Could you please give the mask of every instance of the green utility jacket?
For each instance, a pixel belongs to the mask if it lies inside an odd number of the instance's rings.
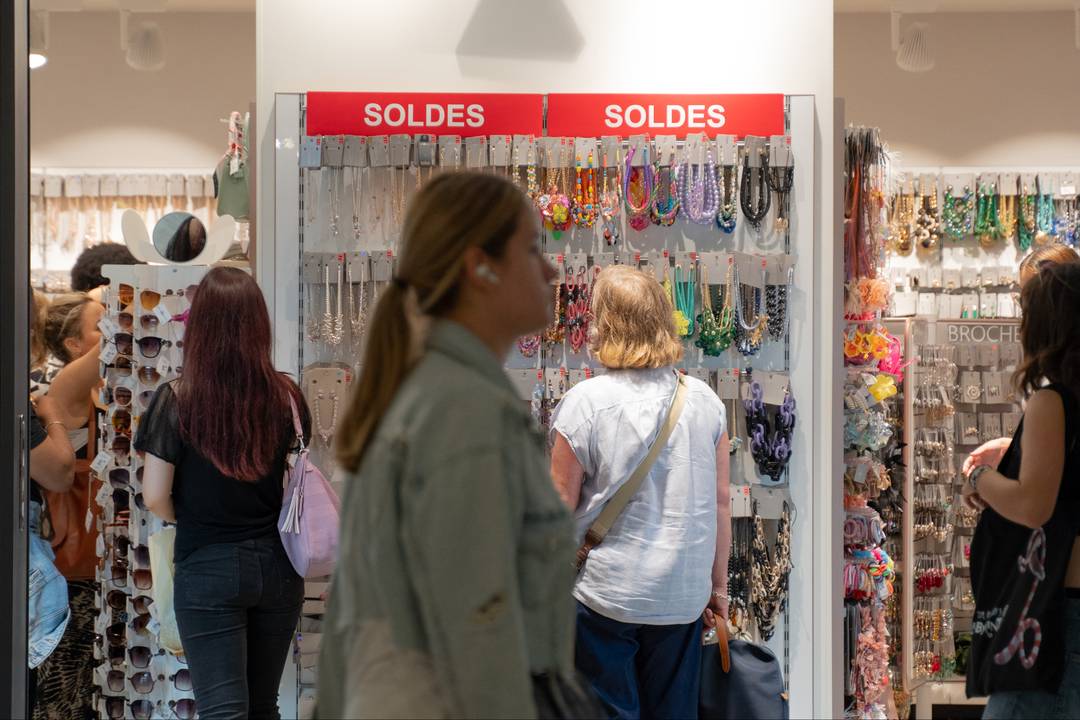
[[[329,600],[319,666],[319,718],[412,717],[535,717],[530,673],[573,671],[573,523],[551,483],[542,435],[493,354],[462,326],[443,320],[432,327],[425,356],[403,384],[366,453],[359,472],[348,479],[341,509],[340,557]]]

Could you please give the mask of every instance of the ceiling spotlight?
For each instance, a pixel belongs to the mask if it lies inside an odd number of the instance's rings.
[[[28,59],[30,69],[37,69],[47,64],[47,53],[49,42],[49,14],[44,11],[35,11],[30,14],[29,21],[29,54]]]
[[[891,48],[896,54],[896,64],[902,69],[909,72],[925,72],[931,70],[936,63],[929,50],[928,33],[928,24],[921,22],[911,23],[901,38],[901,21],[902,13],[895,9],[891,12]],[[932,11],[933,7],[926,10]]]
[[[934,68],[935,61],[929,50],[928,35],[928,24],[920,22],[911,24],[905,33],[896,57],[896,63],[902,69],[909,72],[925,72]]]
[[[129,22],[129,12],[121,11],[121,49],[125,51],[125,59],[128,66],[136,70],[145,71],[156,71],[165,66],[165,45],[163,32],[157,22],[143,21]]]

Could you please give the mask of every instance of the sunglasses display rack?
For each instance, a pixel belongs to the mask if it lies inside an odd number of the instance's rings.
[[[102,274],[111,280],[104,297],[106,312],[99,326],[102,331],[101,351],[103,384],[99,399],[105,410],[92,469],[102,483],[92,521],[100,531],[98,543],[100,595],[98,604],[95,680],[99,692],[96,702],[100,717],[115,720],[193,719],[197,716],[190,675],[184,656],[167,653],[158,640],[160,624],[154,602],[149,539],[165,525],[148,511],[142,499],[143,460],[130,447],[142,415],[158,386],[181,375],[183,367],[183,336],[193,291],[208,268],[200,266],[136,266],[105,266]]]
[[[810,225],[800,223],[794,198],[809,191],[812,154],[796,157],[792,135],[757,137],[714,136],[554,137],[527,135],[456,136],[408,135],[374,136],[334,135],[308,136],[298,137],[299,320],[297,353],[304,391],[312,409],[315,458],[330,476],[335,423],[345,411],[350,385],[362,369],[363,335],[378,298],[394,277],[401,230],[410,198],[439,173],[463,169],[495,173],[510,179],[532,198],[542,230],[542,251],[557,273],[551,291],[558,318],[540,335],[520,339],[505,361],[506,371],[541,426],[568,389],[604,370],[588,355],[587,338],[593,282],[602,267],[618,264],[636,266],[654,275],[667,290],[678,312],[686,352],[680,370],[709,384],[725,402],[736,449],[732,453],[733,517],[762,520],[765,550],[757,557],[760,572],[777,570],[773,602],[759,603],[758,619],[746,601],[735,603],[741,625],[750,633],[782,627],[777,648],[787,661],[787,575],[791,562],[788,550],[775,543],[795,518],[786,468],[793,446],[806,438],[796,420],[800,388],[792,386],[790,327],[806,295],[796,284],[796,248],[809,248]],[[778,450],[781,460],[766,473],[754,456],[770,454],[783,416],[796,426]],[[733,563],[733,569],[751,577],[753,551],[748,542]],[[755,445],[747,428],[747,402],[757,409],[750,419],[766,428],[763,442]],[[302,666],[319,618],[312,615],[300,649]],[[318,668],[301,668],[301,699],[310,690],[303,678],[314,680]],[[310,607],[318,608],[318,587],[309,589]]]

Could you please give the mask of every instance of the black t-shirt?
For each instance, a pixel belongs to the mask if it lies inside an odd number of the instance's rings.
[[[1038,690],[1056,693],[1065,668],[1065,579],[1074,541],[1080,528],[1080,408],[1073,393],[1062,385],[1049,385],[1040,391],[1054,391],[1061,397],[1065,412],[1065,464],[1053,514],[1043,528],[1031,529],[1011,522],[989,507],[982,512],[971,544],[970,571],[976,606],[973,621],[971,658],[967,676],[967,696],[985,696],[994,692]],[[1019,479],[1023,425],[1022,420],[997,470],[1008,479]]]
[[[29,432],[29,449],[32,450],[42,444],[48,437],[47,432],[36,413],[32,403],[30,407]],[[37,481],[32,481],[30,491],[32,502],[43,503],[43,498],[39,487]]]
[[[175,555],[178,562],[205,545],[236,542],[275,535],[282,504],[284,476],[288,452],[296,443],[291,416],[287,415],[278,420],[282,440],[279,456],[267,475],[256,482],[245,482],[226,476],[181,437],[176,398],[171,384],[166,383],[159,388],[141,419],[134,445],[137,450],[149,453],[175,466],[172,495],[177,525]],[[306,404],[301,403],[299,409],[306,439],[310,436],[310,415]]]

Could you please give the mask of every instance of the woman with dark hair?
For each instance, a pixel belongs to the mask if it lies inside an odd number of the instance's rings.
[[[306,436],[311,422],[300,388],[273,368],[270,320],[261,290],[247,273],[237,268],[214,268],[199,284],[185,330],[184,377],[159,387],[140,423],[135,448],[145,453],[143,496],[153,514],[177,525],[175,549],[175,610],[181,638],[188,659],[200,718],[278,718],[277,690],[303,601],[303,580],[294,570],[281,543],[277,528],[287,457],[295,442],[291,405],[300,411]]]
[[[969,696],[990,694],[984,718],[1080,718],[1080,618],[1080,361],[1080,263],[1044,266],[1022,289],[1021,341],[1024,359],[1015,377],[1017,387],[1027,399],[1023,419],[998,467],[979,463],[967,470],[963,495],[969,506],[983,510],[971,547],[971,574],[976,603],[967,687]]]

